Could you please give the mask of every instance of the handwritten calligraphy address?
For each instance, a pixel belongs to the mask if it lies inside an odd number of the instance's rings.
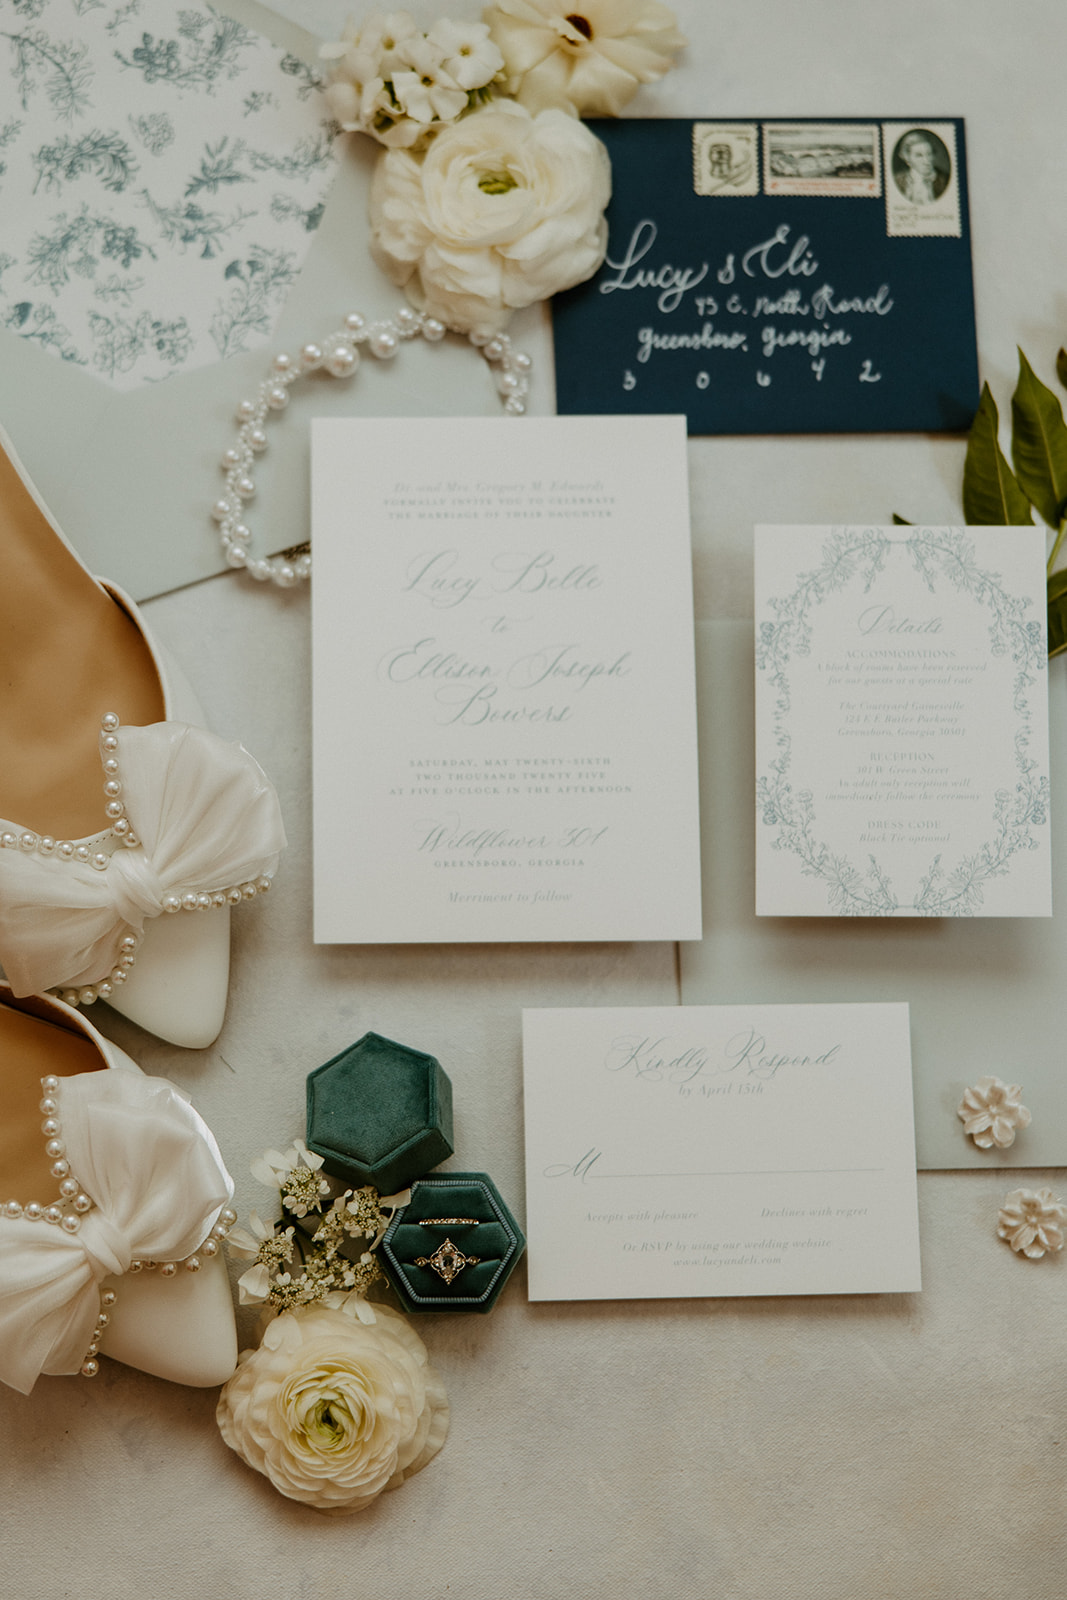
[[[608,255],[597,291],[602,295],[638,293],[642,306],[649,295],[655,320],[640,324],[630,358],[641,365],[675,352],[694,351],[756,356],[767,365],[755,368],[755,381],[766,388],[772,381],[776,357],[785,352],[795,381],[796,360],[806,361],[813,382],[821,382],[829,359],[850,364],[855,382],[876,384],[882,377],[862,350],[863,327],[892,313],[894,302],[890,283],[839,286],[823,275],[811,238],[782,221],[771,234],[726,255],[715,268],[709,260],[676,265],[657,252],[658,226],[647,216],[636,224],[619,255]],[[622,388],[633,389],[640,380],[629,365],[623,372]],[[712,375],[703,367],[694,377],[698,389],[709,386]]]

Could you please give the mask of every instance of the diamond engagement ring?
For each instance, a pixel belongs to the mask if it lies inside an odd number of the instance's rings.
[[[480,1219],[465,1217],[436,1217],[418,1219],[421,1226],[479,1226]]]
[[[414,1265],[419,1266],[428,1266],[449,1286],[466,1266],[478,1263],[482,1258],[465,1255],[450,1239],[446,1239],[430,1257],[422,1256],[415,1258]]]

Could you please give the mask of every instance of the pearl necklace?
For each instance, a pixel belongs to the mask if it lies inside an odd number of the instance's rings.
[[[430,343],[438,343],[448,330],[441,320],[403,306],[392,317],[368,323],[358,311],[347,314],[341,327],[319,343],[305,343],[296,359],[283,352],[274,356],[269,377],[259,386],[254,398],[241,400],[236,411],[237,443],[225,451],[220,464],[226,479],[226,491],[212,506],[225,562],[232,568],[246,570],[254,579],[289,588],[311,576],[310,545],[304,544],[273,558],[256,558],[250,554],[251,531],[243,519],[244,502],[254,497],[256,486],[251,471],[255,455],[266,451],[269,442],[263,423],[288,407],[290,387],[301,377],[320,370],[340,379],[352,376],[361,361],[357,346],[362,345],[380,362],[394,358],[402,342],[420,335]],[[483,336],[471,333],[470,342],[497,371],[495,381],[507,415],[523,415],[532,361],[528,355],[514,349],[508,335]]]

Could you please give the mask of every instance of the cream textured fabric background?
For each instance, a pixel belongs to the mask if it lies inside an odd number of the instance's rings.
[[[452,1399],[452,1437],[431,1467],[358,1518],[333,1520],[285,1501],[227,1451],[213,1424],[214,1395],[175,1388],[106,1363],[97,1381],[42,1379],[32,1397],[0,1394],[3,1592],[24,1600],[361,1600],[394,1595],[444,1600],[1062,1600],[1064,1593],[1066,1260],[1017,1260],[993,1235],[1006,1175],[975,1172],[919,1177],[924,1292],[908,1297],[527,1306],[521,1267],[490,1317],[421,1318],[418,1325]],[[523,1191],[519,1012],[522,1005],[673,1003],[678,991],[672,946],[314,949],[310,939],[309,646],[306,597],[261,591],[227,575],[150,603],[148,616],[194,682],[220,734],[242,739],[277,779],[292,843],[274,893],[236,918],[231,1007],[222,1037],[206,1052],[179,1052],[105,1012],[102,1025],[149,1070],[171,1075],[195,1096],[237,1179],[241,1218],[266,1195],[246,1173],[249,1157],[302,1131],[304,1075],[370,1027],[437,1054],[454,1082],[457,1166],[487,1169],[521,1217]],[[1067,23],[1060,0],[878,7],[828,0],[817,7],[762,0],[732,8],[676,0],[691,46],[685,66],[638,102],[646,115],[957,114],[967,116],[981,368],[1006,406],[1019,341],[1044,379],[1067,330],[1067,158],[1061,81]],[[750,527],[757,520],[958,519],[960,443],[904,436],[892,439],[694,440],[690,447],[698,616],[748,615]],[[288,0],[287,14],[324,34],[341,22],[348,0]],[[1067,1173],[1027,1174],[1064,1190]],[[270,526],[265,494],[252,525]]]

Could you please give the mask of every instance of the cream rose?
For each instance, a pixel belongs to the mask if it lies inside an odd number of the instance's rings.
[[[319,1304],[281,1314],[267,1326],[259,1349],[243,1352],[237,1371],[222,1390],[216,1415],[224,1440],[250,1465],[267,1476],[280,1493],[331,1514],[347,1514],[364,1508],[383,1490],[395,1488],[428,1463],[443,1445],[448,1429],[449,1407],[441,1380],[429,1364],[425,1345],[401,1315],[389,1307],[361,1303],[360,1316],[373,1319],[366,1323],[348,1311]]]
[[[608,230],[602,213],[611,195],[610,164],[605,148],[582,123],[555,109],[536,116],[510,101],[497,102],[440,131],[421,160],[403,150],[384,151],[376,167],[370,196],[371,250],[377,262],[417,306],[458,331],[489,337],[503,328],[513,312],[591,277],[604,259]]]

